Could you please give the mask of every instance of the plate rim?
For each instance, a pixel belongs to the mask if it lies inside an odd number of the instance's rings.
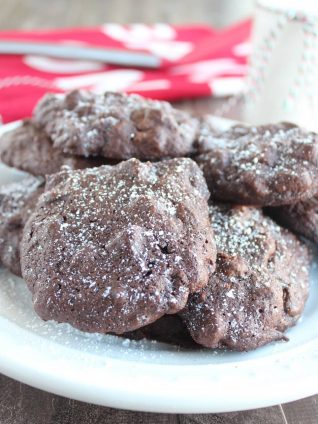
[[[299,360],[297,364],[297,374],[305,377],[306,384],[292,384],[296,378],[290,376],[295,372],[295,366],[283,368],[279,367],[280,375],[277,381],[277,373],[265,373],[261,382],[255,374],[248,376],[250,361],[230,364],[213,364],[179,365],[142,363],[107,357],[102,369],[98,367],[94,369],[78,368],[76,363],[68,358],[62,373],[56,372],[61,363],[57,361],[56,354],[61,352],[72,356],[74,349],[64,346],[56,348],[56,342],[41,337],[21,328],[0,317],[0,344],[7,347],[0,350],[0,371],[7,376],[18,380],[37,388],[63,396],[86,402],[115,408],[158,413],[220,413],[260,408],[296,400],[318,393],[318,363],[313,373],[310,365],[318,359],[318,343],[311,343],[310,349],[305,350],[302,356],[295,352]],[[218,381],[220,370],[232,374],[226,385],[221,380],[221,388]],[[235,380],[236,375],[250,377],[250,385],[246,382],[240,388]],[[30,334],[40,342],[37,350],[30,348],[27,342]],[[15,333],[20,339],[20,348],[17,353],[17,346],[12,337]],[[264,368],[269,371],[275,363],[270,358]],[[191,387],[189,391],[180,391],[180,385]],[[9,328],[10,336],[3,331],[4,327]],[[92,354],[83,353],[87,361]],[[167,371],[171,372],[168,379],[164,376]],[[105,384],[103,378],[107,378],[109,383]],[[43,361],[43,351],[47,355]],[[21,348],[21,336],[24,341]]]
[[[265,358],[254,358],[247,361],[220,364],[197,364],[193,365],[157,364],[144,363],[108,358],[106,362],[111,362],[106,367],[108,383],[101,386],[100,377],[104,374],[91,374],[94,378],[89,380],[83,369],[72,369],[72,361],[68,362],[69,368],[66,373],[56,373],[56,365],[52,352],[60,351],[53,340],[48,340],[11,322],[0,315],[0,346],[6,346],[0,349],[0,372],[10,377],[37,388],[60,395],[86,402],[105,406],[138,411],[173,413],[218,413],[244,410],[265,407],[296,400],[318,393],[318,339],[301,347],[292,349],[292,352],[285,352]],[[215,379],[220,379],[215,371],[231,370],[238,375],[245,372],[248,364],[258,365],[256,361],[266,362],[265,368],[275,365],[278,356],[286,358],[286,355],[296,361],[298,373],[307,372],[306,385],[290,384],[291,372],[296,371],[281,367],[281,374],[278,382],[276,374],[270,390],[262,389],[260,384],[256,387],[257,377],[251,375],[251,387],[247,390],[234,384],[232,388],[227,386],[226,397]],[[47,350],[40,349],[30,352],[28,341],[37,339],[40,345],[45,344]],[[190,383],[184,377],[185,371],[189,376],[191,382],[189,392],[179,394],[181,381],[185,386]],[[0,134],[21,125],[21,120],[0,127]],[[11,334],[16,334],[26,342],[17,353],[17,346]],[[308,375],[308,367],[317,361],[316,371]],[[60,346],[60,350],[70,354],[75,350],[65,346]],[[155,375],[158,385],[154,388],[151,380]],[[43,359],[43,351],[48,355],[47,362],[41,363]],[[171,374],[165,381],[163,377],[168,370]],[[130,386],[122,383],[129,378]],[[85,390],[85,383],[89,385],[90,391]],[[69,381],[69,375],[73,375],[73,380]],[[147,373],[141,373],[147,367]],[[123,370],[129,372],[123,376]],[[269,374],[262,377],[270,378]],[[231,402],[227,401],[230,394]],[[77,380],[78,386],[73,386]]]

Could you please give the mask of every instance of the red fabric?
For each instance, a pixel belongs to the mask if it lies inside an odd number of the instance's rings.
[[[36,56],[20,56],[0,55],[0,114],[5,122],[23,118],[31,115],[33,107],[46,91],[63,92],[78,88],[84,88],[99,92],[109,90],[140,94],[150,98],[172,100],[212,95],[219,96],[233,94],[241,89],[242,80],[246,73],[251,23],[250,19],[223,31],[218,31],[206,26],[172,26],[164,24],[146,25],[140,24],[130,25],[106,24],[97,28],[75,28],[59,30],[15,31],[0,32],[0,39],[11,39],[29,41],[76,44],[130,50],[146,51],[161,57],[163,66],[157,70],[137,69],[106,65],[94,62],[72,61]]]

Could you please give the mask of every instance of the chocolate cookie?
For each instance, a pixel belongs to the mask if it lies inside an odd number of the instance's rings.
[[[38,198],[43,191],[43,180],[30,177],[25,178],[22,182],[13,183],[0,187],[0,263],[16,275],[21,276],[20,257],[20,244],[22,237],[23,228],[32,211],[35,207]]]
[[[259,209],[240,206],[234,207],[219,204],[210,207],[210,214],[218,251],[216,272],[211,277],[208,285],[199,292],[190,296],[188,303],[182,314],[183,319],[195,341],[209,348],[220,348],[227,347],[234,350],[245,351],[256,348],[272,341],[286,339],[283,333],[287,328],[294,325],[302,313],[308,293],[309,275],[309,254],[306,246],[299,241],[293,234],[277,225],[269,218],[264,216]]]
[[[221,123],[217,124],[217,119],[222,119],[210,114],[206,114],[199,118],[199,125],[196,137],[194,144],[194,156],[200,154],[207,152],[214,148],[216,138],[221,138],[225,130],[221,130],[220,127]]]
[[[201,346],[195,343],[178,314],[166,315],[151,324],[134,331],[128,333],[124,333],[122,336],[128,339],[135,340],[150,340],[177,346],[181,348],[201,348]]]
[[[53,143],[43,130],[37,128],[31,120],[25,120],[21,126],[3,135],[0,140],[0,160],[7,165],[32,174],[36,176],[42,176],[52,174],[58,172],[64,164],[73,169],[78,169],[99,166],[106,161],[99,158],[87,158],[72,156],[64,153],[53,147]]]
[[[318,192],[318,135],[308,132],[294,125],[286,123],[281,124],[253,127],[236,126],[216,137],[210,137],[208,142],[210,151],[199,155],[196,159],[203,171],[212,195],[216,199],[233,203],[266,206],[273,206],[289,204],[310,198]]]
[[[66,153],[81,155],[87,157],[99,155],[108,158],[121,160],[134,157],[144,160],[153,160],[171,157],[179,157],[187,155],[192,151],[198,125],[198,120],[187,113],[174,109],[169,103],[145,99],[137,95],[130,95],[108,92],[104,94],[97,94],[81,91],[73,91],[65,96],[50,94],[46,95],[38,104],[34,113],[34,118],[38,125],[42,126],[53,140],[55,147]]]
[[[317,195],[306,201],[296,203],[296,204],[270,208],[266,208],[266,212],[281,225],[286,227],[295,232],[307,238],[316,244],[318,244],[318,197]]]
[[[35,311],[45,320],[53,319],[59,322],[67,322],[83,331],[120,334],[146,325],[166,314],[176,313],[185,306],[189,294],[205,286],[214,268],[215,252],[213,233],[209,221],[207,201],[209,194],[201,171],[192,159],[177,159],[155,163],[141,163],[135,158],[112,167],[107,166],[79,171],[66,170],[48,178],[46,190],[25,228],[21,251],[23,276],[33,294]]]

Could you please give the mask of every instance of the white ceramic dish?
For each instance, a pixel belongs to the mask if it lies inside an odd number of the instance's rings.
[[[318,300],[317,267],[313,266],[311,280],[311,292],[302,321],[288,332],[289,342],[274,343],[250,353],[218,353],[206,350],[195,351],[178,349],[161,343],[147,341],[135,342],[108,335],[87,335],[67,325],[41,321],[35,314],[32,308],[31,297],[23,281],[4,270],[0,270],[0,372],[35,387],[79,400],[125,409],[173,413],[223,412],[263,407],[294,400],[318,393]],[[0,183],[20,179],[24,174],[0,165]],[[1,132],[8,128],[2,127]]]

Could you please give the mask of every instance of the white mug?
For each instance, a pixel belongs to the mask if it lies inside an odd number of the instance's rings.
[[[243,118],[246,122],[257,125],[270,122],[285,121],[290,121],[314,131],[318,131],[318,17],[318,0],[258,0],[257,4],[253,35],[253,50],[250,65],[250,71],[247,83],[247,92],[243,109]]]

